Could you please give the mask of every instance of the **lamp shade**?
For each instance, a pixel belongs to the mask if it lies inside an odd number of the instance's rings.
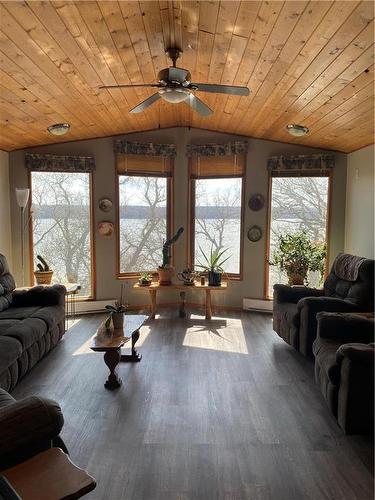
[[[29,197],[30,189],[26,188],[16,188],[16,197],[17,203],[20,208],[25,208],[27,205]]]

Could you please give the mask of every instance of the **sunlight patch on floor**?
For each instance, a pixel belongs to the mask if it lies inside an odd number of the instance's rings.
[[[201,321],[201,325],[192,315],[190,319],[191,324],[188,328],[183,341],[183,346],[204,349],[243,354],[248,354],[247,346],[241,320],[237,319],[220,318],[216,317],[210,321]]]

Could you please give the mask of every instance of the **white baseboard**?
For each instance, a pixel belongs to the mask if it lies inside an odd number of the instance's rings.
[[[75,310],[76,314],[83,314],[92,313],[105,312],[105,305],[115,305],[115,299],[107,299],[109,300],[87,301],[81,301],[83,302],[77,301],[75,303]]]
[[[266,300],[267,299],[262,299],[244,298],[243,301],[243,308],[244,310],[253,311],[259,312],[272,313],[273,307],[273,301],[272,299]]]

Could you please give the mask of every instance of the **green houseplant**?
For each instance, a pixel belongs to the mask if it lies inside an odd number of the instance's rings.
[[[324,267],[326,255],[326,244],[317,242],[319,243],[312,242],[305,231],[301,231],[296,233],[279,235],[278,246],[274,254],[272,264],[277,265],[282,271],[286,272],[289,285],[302,285],[307,283],[307,273],[310,271],[318,271],[320,274],[320,281],[322,281],[324,273]]]
[[[208,286],[220,286],[221,284],[222,273],[224,272],[223,265],[231,256],[223,255],[230,249],[226,249],[220,250],[218,249],[214,250],[212,246],[209,254],[205,253],[199,245],[199,248],[203,258],[203,263],[199,262],[196,267],[201,269],[208,274]]]
[[[37,256],[37,261],[39,261],[36,266],[36,271],[35,269],[34,274],[37,284],[40,285],[50,285],[52,280],[53,272],[50,268],[46,261],[42,256],[38,255]]]
[[[127,306],[124,302],[124,286],[122,283],[121,288],[121,293],[119,301],[115,301],[115,305],[105,305],[105,309],[109,311],[109,315],[105,322],[105,328],[110,330],[111,321],[114,329],[122,329],[124,321],[124,314],[127,310]]]
[[[162,265],[158,267],[159,281],[159,285],[170,285],[171,283],[174,270],[170,263],[171,257],[171,247],[179,238],[183,232],[185,228],[180,227],[174,236],[164,242],[162,251],[163,255],[163,261]]]
[[[143,286],[148,286],[151,284],[152,280],[152,276],[151,274],[147,272],[142,272],[144,273],[141,273],[138,283]]]

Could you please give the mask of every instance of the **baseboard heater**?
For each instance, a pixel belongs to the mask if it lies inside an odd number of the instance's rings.
[[[273,300],[271,299],[262,299],[244,298],[243,301],[243,309],[249,311],[259,312],[272,313],[273,307]]]
[[[108,300],[80,301],[75,301],[75,314],[85,314],[94,313],[105,312],[105,305],[115,305],[115,299],[108,299]]]

